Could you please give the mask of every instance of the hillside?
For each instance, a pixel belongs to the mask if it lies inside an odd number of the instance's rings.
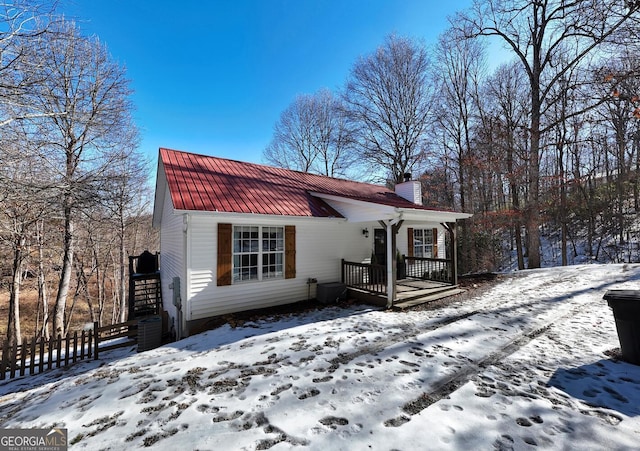
[[[491,290],[438,308],[388,312],[354,304],[250,321],[234,328],[229,325],[147,352],[111,354],[96,362],[0,384],[0,427],[67,427],[72,449],[128,449],[152,446],[156,449],[408,449],[527,449],[533,445],[545,449],[632,449],[640,439],[640,367],[617,360],[618,340],[611,311],[601,296],[609,289],[639,289],[640,265],[589,265],[526,271],[502,277]]]

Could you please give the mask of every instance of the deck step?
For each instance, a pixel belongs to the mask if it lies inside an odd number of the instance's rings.
[[[403,309],[437,300],[465,292],[465,290],[458,288],[451,287],[448,289],[439,291],[428,295],[420,296],[394,303],[393,308],[399,309]]]
[[[430,295],[448,291],[458,288],[458,285],[441,284],[443,285],[420,288],[417,287],[412,289],[401,288],[401,285],[398,285],[396,296],[396,302],[402,302],[412,300],[412,299],[425,297]]]

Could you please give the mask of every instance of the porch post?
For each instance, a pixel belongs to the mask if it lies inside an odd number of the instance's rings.
[[[456,235],[457,237],[456,228],[456,222],[451,222],[449,223],[444,223],[443,225],[450,235],[450,250],[451,260],[452,282],[453,286],[458,284],[457,266],[457,242]]]
[[[387,308],[391,308],[396,297],[397,267],[397,247],[396,240],[397,234],[404,221],[399,217],[386,222],[379,221],[386,231],[387,255]]]
[[[387,308],[391,308],[395,299],[396,267],[395,263],[396,259],[395,252],[393,251],[395,243],[395,236],[393,228],[391,224],[392,220],[385,224],[386,233],[387,253]]]

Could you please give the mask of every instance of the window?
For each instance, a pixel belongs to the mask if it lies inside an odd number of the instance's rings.
[[[417,257],[430,258],[434,258],[434,253],[433,238],[434,234],[432,229],[413,229],[413,241],[414,251],[413,256]]]
[[[284,278],[284,227],[234,226],[233,231],[233,282]]]

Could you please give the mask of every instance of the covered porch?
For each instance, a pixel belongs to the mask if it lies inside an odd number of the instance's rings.
[[[387,278],[387,267],[366,262],[353,262],[342,260],[342,281],[347,287],[352,297],[375,305],[392,307],[401,309],[451,296],[465,291],[458,288],[455,272],[452,266],[452,260],[410,257],[404,257],[405,272],[396,270],[396,278],[392,286],[393,300],[389,303],[389,284]],[[397,277],[399,272],[401,278]]]
[[[456,221],[473,216],[467,213],[429,209],[422,205],[421,186],[419,181],[408,181],[396,186],[396,192],[402,197],[412,202],[413,206],[397,206],[392,202],[374,203],[360,200],[313,192],[313,196],[321,198],[343,215],[348,222],[362,224],[364,237],[369,237],[370,227],[374,233],[370,258],[342,258],[341,278],[352,296],[361,300],[390,308],[407,306],[458,293],[457,282],[457,256]],[[401,229],[405,232],[399,241],[398,234]]]
[[[404,308],[454,295],[463,292],[458,288],[456,220],[468,217],[466,214],[425,210],[400,210],[395,218],[378,221],[383,233],[385,251],[383,265],[369,259],[361,262],[356,262],[343,259],[341,263],[341,279],[353,297],[360,300],[389,308]],[[435,257],[427,257],[401,254],[398,247],[397,233],[404,225],[410,240],[414,240],[414,227],[426,224],[433,224],[436,220],[440,220],[439,225],[445,231],[444,252],[439,252],[432,248]],[[413,255],[414,243],[408,240],[404,249]],[[431,242],[434,248],[436,238]],[[374,258],[379,251],[372,254]]]

